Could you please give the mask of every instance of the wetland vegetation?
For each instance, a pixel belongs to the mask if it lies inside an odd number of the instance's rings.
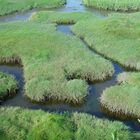
[[[17,89],[18,89],[17,85],[17,81],[15,79],[12,75],[10,75],[0,72],[0,100],[3,100],[7,97],[12,96],[12,94],[15,94]]]
[[[140,97],[139,91],[140,89],[140,73],[134,73],[128,72],[126,73],[121,73],[118,77],[118,81],[119,85],[113,86],[109,88],[106,89],[103,93],[101,97],[101,102],[110,112],[118,114],[124,114],[127,116],[131,116],[136,118],[140,118],[140,101],[139,103]]]
[[[138,13],[126,14],[113,14],[111,15],[107,18],[102,20],[97,18],[78,22],[73,26],[72,31],[79,37],[84,39],[88,44],[90,48],[94,49],[99,53],[117,62],[123,66],[129,69],[134,69],[139,71],[140,69],[140,63],[139,56],[140,52],[139,45],[140,45],[139,40],[139,36],[140,32],[139,27],[140,20],[139,19],[140,15],[139,11]],[[92,26],[95,25],[97,26]]]
[[[117,62],[127,69],[139,71],[140,69],[139,53],[140,51],[139,47],[140,45],[139,40],[139,36],[140,32],[139,27],[140,20],[139,19],[139,13],[134,13],[130,14],[114,14],[110,15],[107,19],[102,20],[98,19],[93,19],[86,21],[82,21],[78,22],[74,25],[72,29],[75,34],[79,37],[83,39],[88,43],[90,48],[93,49],[104,56]],[[120,80],[122,78],[120,85],[117,85],[106,89],[103,93],[101,97],[101,102],[103,106],[111,111],[111,112],[123,114],[134,117],[139,118],[140,113],[139,112],[139,77],[139,72],[135,73],[121,74],[118,79]],[[97,26],[93,26],[93,24],[95,25]]]
[[[140,10],[140,1],[138,0],[122,0],[124,1],[120,0],[83,0],[83,3],[87,6],[92,7],[96,7],[100,9],[112,10],[119,11],[135,11]]]
[[[39,102],[45,101],[47,97],[47,99],[51,98],[64,101],[81,102],[87,95],[87,85],[86,81],[100,81],[104,80],[112,75],[114,71],[112,64],[108,61],[96,54],[90,52],[88,49],[84,48],[84,44],[80,42],[79,38],[67,36],[63,34],[55,31],[55,24],[27,23],[16,22],[18,23],[1,24],[0,31],[1,36],[0,36],[1,50],[0,54],[1,58],[0,60],[3,64],[4,62],[9,63],[15,61],[21,61],[24,70],[25,84],[25,94],[32,100]]]
[[[54,8],[63,6],[66,2],[65,0],[50,0],[52,1],[48,0],[0,0],[0,15],[11,14],[9,13],[17,12],[21,12],[35,8]]]
[[[116,139],[127,140],[131,140],[135,138],[136,134],[130,132],[128,127],[127,127],[122,123],[115,121],[114,122],[106,120],[102,120],[90,115],[82,113],[76,113],[76,112],[71,114],[67,113],[61,114],[44,112],[40,110],[36,111],[14,107],[9,107],[11,108],[1,108],[0,111],[0,132],[1,140],[7,140],[11,139],[20,140],[43,140],[41,139],[57,140],[59,137],[59,140],[66,140],[64,139],[71,140],[73,139],[78,140],[86,140],[84,139],[92,140],[93,138],[97,140],[102,140],[100,139],[108,140],[112,140],[112,135],[114,135]]]
[[[35,11],[27,21],[17,21],[9,23],[0,23],[0,64],[18,64],[21,68],[24,74],[24,81],[20,81],[21,86],[20,93],[19,107],[14,105],[7,106],[3,104],[0,107],[0,140],[7,140],[76,140],[140,140],[140,125],[134,121],[140,119],[140,96],[139,92],[140,88],[140,46],[139,39],[140,31],[139,27],[140,23],[140,12],[128,14],[118,13],[109,14],[109,17],[101,18],[91,12],[94,12],[81,6],[79,0],[77,1],[83,11],[72,11],[70,5],[65,6],[71,10],[65,13],[65,8],[59,9],[52,11]],[[18,1],[12,0],[0,0],[0,15],[3,15],[15,12],[19,12],[35,8],[54,8],[63,7],[65,3],[75,2],[72,0],[67,1],[63,0],[54,0],[50,1],[36,0],[35,1],[29,0]],[[104,1],[84,0],[84,4],[88,6],[94,6],[100,8],[119,11],[139,10],[139,1],[136,0],[132,2],[127,0],[122,2],[116,1]],[[5,71],[0,73],[0,101],[15,94],[18,87],[18,82],[14,76]],[[54,101],[75,106],[74,112],[70,107],[70,113],[68,109],[62,110],[57,110],[53,113],[51,109],[37,110],[47,108],[45,103],[51,102],[57,107]],[[97,106],[97,109],[91,113],[84,105],[91,97],[90,88],[97,99],[89,102],[88,106]],[[59,25],[71,25],[71,34],[65,34],[58,30]],[[22,108],[22,98],[27,104],[28,109]],[[78,109],[77,104],[84,107],[82,111]],[[29,107],[35,104],[44,103],[39,106]],[[125,119],[124,121],[116,119],[121,117]],[[128,119],[128,123],[124,122]],[[92,5],[93,1],[95,5]]]

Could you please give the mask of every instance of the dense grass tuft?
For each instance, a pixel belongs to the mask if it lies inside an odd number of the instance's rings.
[[[28,138],[26,139],[31,140],[58,140],[56,139],[63,140],[70,140],[74,139],[74,135],[75,127],[74,123],[70,120],[71,119],[67,117],[69,116],[64,115],[52,114],[48,114],[46,117],[42,118],[42,121],[38,123],[33,127],[31,129],[29,132]]]
[[[86,6],[95,7],[102,9],[110,10],[121,11],[135,11],[140,10],[140,1],[138,0],[83,0],[83,2]]]
[[[122,123],[116,121],[112,122],[112,121],[98,119],[90,115],[82,113],[76,113],[70,114],[66,113],[62,114],[50,113],[46,113],[40,110],[36,111],[19,108],[7,107],[9,108],[0,108],[0,136],[1,140],[34,140],[66,140],[64,139],[71,140],[93,140],[93,138],[96,140],[112,140],[112,134],[115,134],[117,139],[126,140],[135,140],[134,135],[136,134],[131,132],[130,132],[128,127],[127,127]],[[139,137],[138,133],[136,137]]]
[[[112,122],[111,121],[98,119],[95,117],[87,114],[81,113],[74,113],[73,116],[74,121],[77,126],[77,130],[75,136],[76,134],[76,140],[93,140],[93,137],[96,140],[112,140],[112,134],[116,136],[114,137],[117,139],[125,140],[129,140],[133,139],[133,135],[129,132],[128,131],[128,127],[127,127],[121,123],[116,121]]]
[[[101,104],[111,112],[114,114],[115,113],[117,114],[115,115],[122,114],[128,116],[134,117],[136,118],[140,118],[140,91],[140,73],[123,73],[118,76],[118,81],[120,85],[113,86],[111,87],[106,89],[103,93],[101,97]]]
[[[95,17],[92,13],[88,12],[62,12],[46,11],[39,11],[41,12],[37,12],[33,13],[29,20],[32,21],[40,23],[40,22],[43,23],[41,22],[46,23],[50,23],[65,24],[74,24],[79,21],[82,20],[88,20],[90,18],[95,18]]]
[[[109,18],[103,20],[95,19],[96,18],[89,20],[81,21],[74,25],[72,31],[78,36],[82,38],[88,43],[90,47],[96,50],[97,52],[102,54],[116,61],[125,67],[137,70],[140,70],[140,44],[139,40],[140,30],[139,26],[140,22],[140,15],[139,13],[135,13],[133,14],[114,14],[109,16]]]
[[[7,97],[11,96],[16,93],[17,87],[17,83],[14,77],[11,75],[0,72],[0,100],[2,100],[6,98]]]
[[[54,8],[62,6],[67,2],[64,0],[0,0],[0,15],[10,14],[11,13],[16,12],[20,12],[31,9],[36,8]]]

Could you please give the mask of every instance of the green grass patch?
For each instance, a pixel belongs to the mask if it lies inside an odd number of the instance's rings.
[[[67,2],[64,0],[0,0],[0,15],[10,14],[10,13],[23,11],[35,8],[54,8],[62,6]]]
[[[74,136],[75,125],[74,124],[71,120],[69,116],[70,115],[64,115],[66,114],[61,115],[53,113],[46,113],[42,111],[38,110],[38,111],[25,110],[20,108],[16,108],[10,107],[8,108],[0,108],[0,136],[1,140],[47,140],[63,140],[65,139],[72,140]]]
[[[83,0],[83,3],[87,6],[92,7],[96,7],[102,9],[110,10],[121,11],[135,11],[140,10],[140,1],[138,0],[122,0],[124,1],[120,0]]]
[[[0,62],[5,63],[13,63],[18,61],[22,63],[24,71],[25,83],[25,94],[32,100],[39,102],[43,102],[49,99],[54,99],[62,101],[82,102],[88,93],[88,85],[85,81],[102,81],[109,77],[113,74],[114,70],[112,65],[109,61],[104,59],[98,55],[90,52],[78,38],[70,36],[66,36],[65,34],[57,32],[54,24],[33,23],[33,22],[28,23],[24,22],[19,22],[15,23],[1,24],[0,27],[0,51]]]
[[[37,12],[33,13],[29,20],[32,21],[39,23],[50,23],[65,24],[74,24],[79,21],[82,20],[86,20],[93,17],[93,18],[95,17],[92,13],[88,12],[62,12],[46,11],[48,12],[44,11],[39,11],[41,12]]]
[[[127,127],[122,123],[115,121],[114,122],[106,120],[97,119],[97,118],[87,114],[81,113],[76,113],[70,114],[66,113],[62,114],[52,113],[46,113],[40,110],[36,111],[25,109],[9,107],[10,108],[0,108],[0,136],[1,140],[33,140],[65,140],[63,139],[72,140],[83,140],[87,139],[89,140],[93,140],[93,138],[97,140],[112,140],[112,135],[114,134],[116,139],[126,140],[130,140],[134,139],[134,133],[130,132],[128,127]],[[138,138],[138,133],[137,136]]]
[[[123,73],[118,76],[118,81],[119,85],[113,86],[109,88],[106,89],[103,93],[101,97],[101,104],[106,108],[113,113],[116,113],[116,115],[121,114],[126,115],[124,116],[129,116],[137,118],[140,118],[140,83],[140,73],[133,73],[129,72],[127,73]]]
[[[2,100],[6,98],[7,97],[11,96],[16,93],[17,87],[17,83],[14,77],[11,75],[0,72],[0,100]]]
[[[88,20],[78,22],[74,25],[72,29],[75,34],[86,41],[91,48],[96,50],[99,53],[116,61],[125,67],[137,70],[140,70],[140,42],[139,43],[140,27],[139,29],[140,19],[139,21],[140,14],[139,13],[136,13],[132,14],[115,14],[111,15],[106,19],[102,19],[102,20],[95,18]]]
[[[134,137],[135,135],[127,131],[129,129],[124,124],[116,121],[110,121],[103,119],[105,120],[97,119],[96,117],[83,113],[74,113],[73,116],[74,121],[77,126],[77,130],[75,134],[75,139],[78,140],[94,140],[92,139],[99,140],[103,140],[101,139],[108,140],[113,140],[113,136],[115,139],[116,140],[127,140],[134,139]]]

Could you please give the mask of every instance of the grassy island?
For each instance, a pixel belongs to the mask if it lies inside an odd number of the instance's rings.
[[[20,22],[4,24],[0,25],[0,45],[0,62],[5,63],[13,63],[17,62],[22,63],[24,71],[25,83],[25,94],[32,100],[39,102],[43,102],[49,99],[53,99],[60,100],[68,102],[73,102],[75,103],[82,102],[88,93],[88,85],[86,81],[102,81],[113,75],[114,69],[111,63],[98,55],[94,53],[91,53],[77,37],[67,36],[64,34],[56,31],[56,23],[47,23],[49,24],[33,22]]]
[[[13,76],[11,75],[0,72],[0,100],[2,100],[6,98],[7,97],[11,96],[16,93],[17,87],[17,82]]]

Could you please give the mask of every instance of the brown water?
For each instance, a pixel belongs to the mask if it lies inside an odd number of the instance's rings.
[[[114,66],[115,72],[112,78],[111,79],[101,83],[94,83],[89,85],[89,94],[84,103],[84,104],[79,105],[75,105],[51,101],[49,101],[45,104],[38,104],[32,103],[27,99],[24,96],[24,84],[23,71],[21,67],[19,66],[15,66],[1,65],[0,67],[0,71],[14,75],[17,80],[19,81],[19,85],[20,89],[17,95],[12,98],[7,100],[2,103],[1,102],[1,106],[18,106],[26,108],[35,109],[41,109],[45,111],[56,112],[62,112],[66,111],[73,112],[73,111],[82,112],[88,113],[96,116],[100,118],[106,118],[110,120],[118,120],[103,113],[100,106],[99,99],[104,89],[106,89],[106,88],[117,84],[116,80],[116,76],[120,73],[125,71],[124,68],[113,62],[112,62]],[[102,11],[100,11],[96,9],[92,9],[84,7],[81,3],[81,0],[68,0],[66,6],[62,8],[54,9],[53,10],[61,12],[74,11],[78,11],[82,12],[87,11],[91,12],[95,15],[101,18],[106,18],[108,14],[108,12]],[[40,9],[34,9],[36,10],[31,10],[27,12],[21,13],[16,13],[11,15],[5,16],[0,17],[0,22],[11,22],[19,20],[23,21],[27,21],[28,19],[34,11],[40,11]],[[134,131],[140,131],[140,126],[137,121],[129,120],[127,121],[123,121],[126,125],[130,126],[130,128]],[[57,30],[64,33],[68,35],[73,35],[70,30],[71,25],[58,25]],[[86,43],[85,46],[86,48]]]

